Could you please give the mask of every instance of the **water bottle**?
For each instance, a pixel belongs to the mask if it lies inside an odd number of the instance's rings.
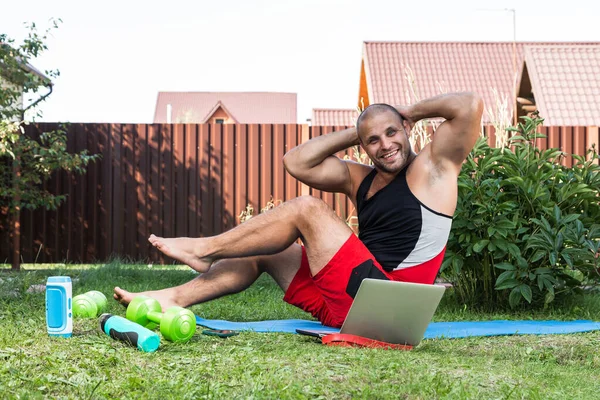
[[[71,337],[73,325],[72,320],[72,287],[71,278],[67,276],[52,276],[47,278],[46,289],[46,312],[47,330],[49,335],[68,338]]]
[[[108,314],[102,314],[99,319],[100,329],[102,331],[114,339],[122,341],[135,347],[145,352],[153,352],[157,350],[160,344],[160,339],[158,334],[134,322],[130,321],[125,318]]]

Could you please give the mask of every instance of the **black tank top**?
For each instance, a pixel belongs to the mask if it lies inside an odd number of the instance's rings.
[[[432,210],[420,202],[409,189],[406,179],[406,172],[408,168],[404,168],[389,184],[378,191],[370,199],[364,199],[377,173],[374,168],[361,183],[357,192],[357,209],[359,228],[359,239],[363,242],[383,268],[389,272],[400,269],[416,266],[431,260],[445,250],[446,245],[452,222],[452,217]]]

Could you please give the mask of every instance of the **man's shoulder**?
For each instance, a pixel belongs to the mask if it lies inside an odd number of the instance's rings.
[[[349,194],[353,202],[357,192],[360,185],[367,176],[370,173],[374,170],[373,166],[365,164],[351,160],[344,160],[347,166],[349,173],[351,184],[350,194]]]

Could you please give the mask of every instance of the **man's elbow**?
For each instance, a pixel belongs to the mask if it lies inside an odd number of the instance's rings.
[[[290,156],[290,152],[287,152],[283,157],[283,164],[285,169],[289,174],[290,172],[290,168],[292,167],[293,163],[293,161],[291,160],[293,157],[294,156]]]
[[[467,95],[466,103],[466,107],[469,113],[477,118],[481,118],[484,108],[484,102],[482,98],[479,94],[470,91]]]
[[[294,150],[290,150],[284,155],[283,160],[283,164],[285,169],[288,173],[294,177],[297,177],[298,165],[298,161],[296,156]]]

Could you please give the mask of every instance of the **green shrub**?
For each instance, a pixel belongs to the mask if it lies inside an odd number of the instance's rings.
[[[459,198],[445,259],[442,265],[442,276],[454,284],[458,300],[472,306],[491,309],[517,306],[524,299],[533,306],[543,306],[559,298],[580,290],[582,286],[599,284],[597,253],[600,243],[599,207],[600,167],[592,161],[599,158],[594,150],[590,150],[588,162],[584,157],[573,155],[575,165],[570,169],[559,164],[565,154],[557,149],[541,150],[535,146],[535,139],[543,136],[535,131],[544,120],[535,115],[531,118],[527,117],[515,128],[509,128],[515,133],[505,147],[492,149],[484,138],[480,138],[464,164],[459,179]]]
[[[76,154],[67,152],[67,134],[63,128],[41,133],[36,141],[24,134],[23,123],[13,122],[0,119],[0,209],[6,209],[12,212],[22,209],[31,209],[44,208],[48,210],[55,210],[60,204],[66,200],[66,194],[52,193],[43,183],[49,179],[53,173],[60,170],[69,171],[80,174],[84,173],[89,162],[97,160],[101,155],[89,155],[86,149]],[[20,174],[15,174],[15,166]]]

